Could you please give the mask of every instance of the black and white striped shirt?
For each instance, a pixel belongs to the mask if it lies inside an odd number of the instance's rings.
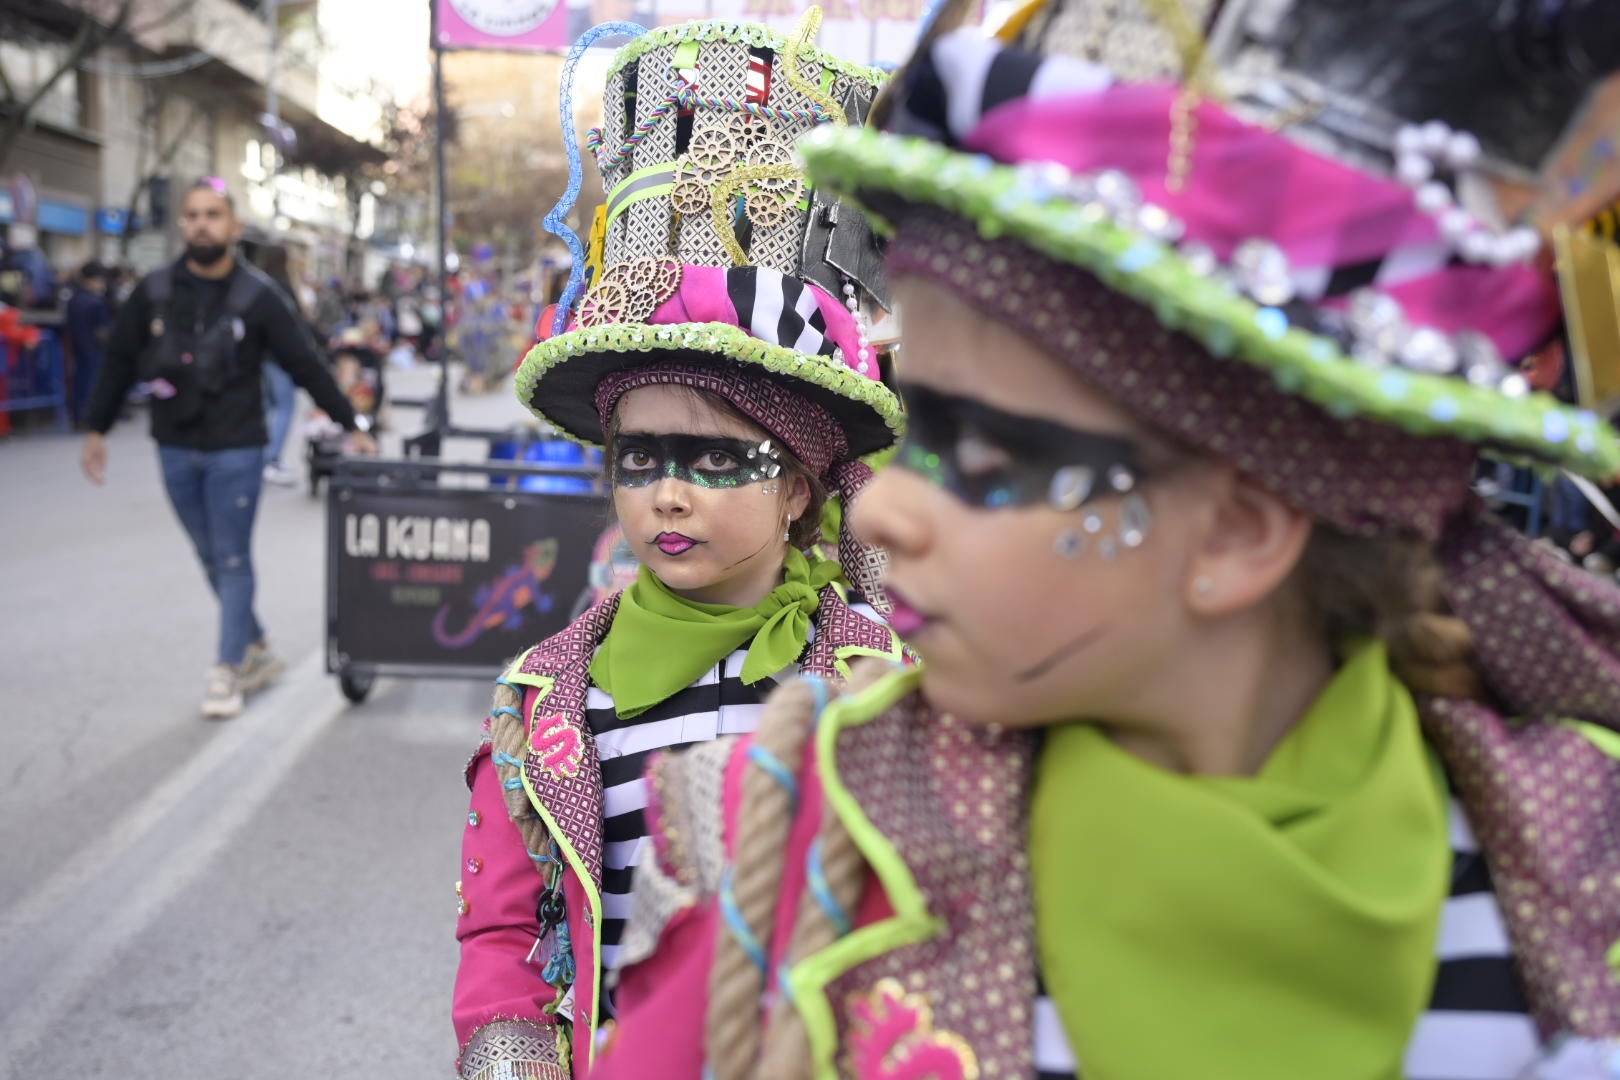
[[[753,732],[762,716],[765,700],[781,680],[798,672],[795,664],[773,677],[749,686],[740,680],[747,649],[745,644],[693,684],[632,719],[618,718],[611,696],[593,685],[586,696],[586,720],[596,739],[604,790],[604,829],[601,942],[603,971],[614,970],[630,906],[633,868],[639,860],[647,834],[644,812],[648,798],[643,774],[649,757],[656,751],[694,745],[727,735]]]
[[[1437,947],[1438,970],[1429,1008],[1421,1015],[1406,1054],[1405,1073],[1409,1080],[1516,1080],[1535,1059],[1541,1049],[1503,919],[1483,856],[1459,804],[1451,802],[1450,843],[1453,855],[1453,881],[1442,915]],[[1035,1061],[1037,1080],[1077,1080],[1077,1065],[1054,1003],[1039,986],[1034,1012]]]

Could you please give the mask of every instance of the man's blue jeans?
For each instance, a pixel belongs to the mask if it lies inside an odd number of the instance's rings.
[[[279,365],[267,361],[264,365],[267,387],[267,424],[269,431],[269,441],[265,455],[265,464],[277,464],[281,462],[283,452],[292,424],[297,395],[297,387],[290,376]]]
[[[261,446],[209,451],[159,445],[159,452],[166,490],[176,514],[189,535],[220,605],[219,662],[239,666],[249,645],[262,639],[264,633],[253,611],[255,583],[251,554],[252,532],[263,481],[264,452]]]

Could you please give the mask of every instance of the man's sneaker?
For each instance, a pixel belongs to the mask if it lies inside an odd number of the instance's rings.
[[[279,486],[296,486],[299,481],[297,474],[291,469],[279,462],[271,462],[264,467],[263,478],[265,482]]]
[[[271,650],[266,642],[259,642],[249,646],[240,667],[238,679],[241,691],[245,694],[251,694],[261,689],[285,670],[285,662]]]
[[[211,719],[224,719],[237,716],[243,710],[244,700],[237,669],[222,663],[213,666],[208,672],[202,708],[203,717]]]

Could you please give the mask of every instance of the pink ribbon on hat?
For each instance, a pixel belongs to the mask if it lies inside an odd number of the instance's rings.
[[[963,146],[1004,163],[1054,162],[1079,175],[1113,168],[1131,177],[1147,201],[1185,222],[1187,240],[1204,243],[1224,262],[1247,240],[1264,239],[1279,246],[1295,269],[1331,274],[1332,269],[1385,261],[1377,287],[1401,302],[1409,320],[1449,332],[1466,328],[1487,334],[1506,357],[1524,356],[1545,342],[1561,318],[1558,293],[1548,276],[1529,266],[1494,268],[1453,265],[1440,250],[1443,241],[1436,221],[1417,207],[1413,193],[1399,183],[1320,155],[1278,133],[1247,123],[1217,104],[1202,101],[1193,111],[1189,182],[1174,190],[1167,183],[1176,87],[1163,84],[1122,84],[1091,93],[1022,97],[991,109],[963,139]]]

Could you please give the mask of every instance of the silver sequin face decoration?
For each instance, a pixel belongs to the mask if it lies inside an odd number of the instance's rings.
[[[1077,509],[1092,495],[1095,482],[1095,471],[1086,466],[1070,466],[1058,470],[1054,475],[1050,486],[1049,501],[1052,508],[1065,512]]]
[[[1068,560],[1078,559],[1086,551],[1086,539],[1078,532],[1071,529],[1060,534],[1054,542],[1054,552],[1061,557]]]
[[[1127,493],[1133,490],[1136,484],[1135,476],[1128,470],[1120,467],[1116,467],[1109,470],[1108,475],[1108,484],[1113,492],[1121,494]]]
[[[1146,500],[1140,494],[1134,494],[1124,500],[1121,506],[1120,517],[1119,541],[1126,549],[1135,549],[1141,547],[1146,540],[1148,531],[1151,525],[1151,514]]]

